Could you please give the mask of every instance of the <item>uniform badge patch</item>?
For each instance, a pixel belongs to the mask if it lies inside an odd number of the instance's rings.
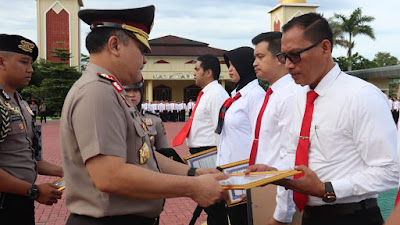
[[[139,154],[140,164],[142,165],[147,163],[147,162],[150,157],[150,151],[148,146],[145,142],[141,148],[140,147]]]
[[[23,124],[19,124],[19,129],[21,130],[25,129],[24,128]]]
[[[150,118],[145,118],[145,120],[144,120],[146,125],[148,126],[152,126],[153,124],[152,119]]]

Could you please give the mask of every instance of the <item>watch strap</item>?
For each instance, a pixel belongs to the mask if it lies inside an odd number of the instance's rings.
[[[195,176],[195,175],[197,168],[191,167],[188,171],[187,175],[190,176]]]
[[[324,183],[325,185],[325,192],[328,193],[334,193],[334,190],[331,182],[326,182]]]

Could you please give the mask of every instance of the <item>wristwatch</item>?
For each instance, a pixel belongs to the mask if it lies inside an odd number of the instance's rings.
[[[33,199],[34,201],[39,195],[39,191],[37,185],[33,183],[32,186],[32,187],[28,192],[27,196]]]
[[[190,176],[195,176],[195,175],[197,168],[191,167],[188,171],[187,175]]]
[[[336,201],[336,196],[331,182],[327,182],[323,183],[325,184],[325,193],[322,199],[324,202],[328,203],[332,203]]]

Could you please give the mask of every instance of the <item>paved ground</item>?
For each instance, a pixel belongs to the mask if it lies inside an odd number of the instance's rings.
[[[185,225],[189,224],[193,212],[196,206],[195,202],[188,198],[173,198],[171,199],[167,199],[164,209],[161,215],[160,225]],[[59,121],[50,121],[42,124],[42,131],[44,155],[44,159],[56,164],[61,165],[59,130]],[[36,225],[64,225],[69,215],[69,211],[65,207],[64,197],[56,204],[52,206],[40,205],[42,204],[35,203],[36,209],[35,213],[36,215]],[[169,145],[172,146],[172,140],[184,124],[183,122],[169,122],[165,124]],[[175,148],[179,155],[182,157],[189,155],[186,145],[183,145]],[[37,183],[51,182],[57,179],[55,177],[41,176],[39,175]],[[200,225],[206,221],[206,215],[204,211],[197,221],[196,225]]]

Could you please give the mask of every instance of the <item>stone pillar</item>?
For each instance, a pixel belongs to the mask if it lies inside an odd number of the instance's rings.
[[[150,102],[154,101],[153,100],[153,82],[152,80],[149,80],[145,81],[146,99],[147,100]]]
[[[225,80],[221,80],[221,85],[225,90],[225,84],[226,84]]]

